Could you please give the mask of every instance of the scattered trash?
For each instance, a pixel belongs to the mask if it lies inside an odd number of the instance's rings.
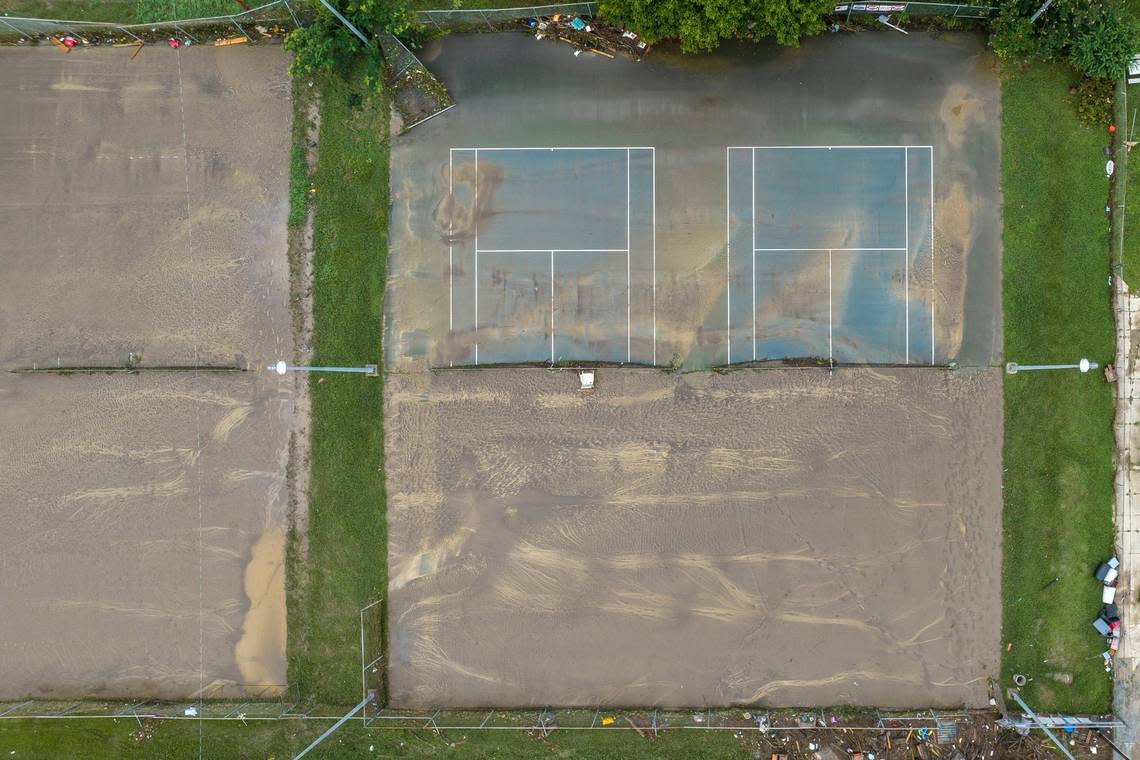
[[[194,706],[190,706],[184,709],[184,715],[188,717],[196,717],[198,714],[198,709]]]
[[[1105,381],[1111,383],[1117,381],[1117,374],[1114,365],[1110,363],[1105,365],[1104,372]]]
[[[167,41],[169,46],[173,49],[179,48],[181,43],[177,38],[171,38]]]
[[[615,718],[608,716],[602,717],[601,724],[604,726],[610,726],[615,722]]]
[[[612,59],[619,53],[638,59],[649,53],[650,47],[635,33],[618,26],[608,26],[588,17],[564,17],[558,13],[548,18],[532,17],[520,20],[527,29],[535,30],[535,38],[539,40],[550,39],[570,44],[577,49],[576,56],[583,52],[588,52]]]

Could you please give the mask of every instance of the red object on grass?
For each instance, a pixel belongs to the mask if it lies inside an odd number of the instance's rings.
[[[1108,131],[1110,134],[1114,134],[1116,130],[1116,128],[1114,124],[1110,124],[1108,127]]]

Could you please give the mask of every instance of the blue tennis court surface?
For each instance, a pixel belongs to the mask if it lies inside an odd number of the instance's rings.
[[[476,364],[585,361],[655,364],[655,149],[635,147],[545,148],[452,148],[448,166],[448,193],[440,214],[448,245],[448,365],[453,366]]]
[[[788,147],[731,147],[727,149],[727,363],[791,360],[825,361],[831,363],[934,364],[933,153],[932,146],[796,146]]]

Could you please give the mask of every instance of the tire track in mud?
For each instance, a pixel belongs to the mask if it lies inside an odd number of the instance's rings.
[[[677,376],[650,370],[602,370],[594,393],[579,394],[573,373],[513,369],[387,376],[386,410],[392,628],[390,680],[393,703],[454,705],[763,703],[772,704],[978,705],[986,700],[984,676],[997,673],[1000,613],[1000,370],[765,370]]]

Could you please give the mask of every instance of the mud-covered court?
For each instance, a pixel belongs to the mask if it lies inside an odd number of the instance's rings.
[[[929,706],[984,705],[999,663],[1001,370],[882,369],[778,369],[677,375],[646,369],[601,370],[596,391],[581,393],[574,373],[512,368],[390,376],[386,397],[390,548],[390,688],[392,704],[402,706],[641,705],[694,706],[723,704]]]
[[[292,352],[286,245],[290,119],[288,57],[278,48],[236,49],[147,47],[132,61],[127,49],[74,50],[69,55],[49,46],[34,49],[0,48],[0,86],[7,100],[0,121],[0,407],[0,478],[5,524],[0,543],[0,698],[104,696],[150,698],[276,695],[285,687],[284,529],[287,443],[292,423],[292,387],[259,368]],[[125,366],[131,361],[140,373],[10,374],[30,367]],[[247,372],[157,371],[156,367],[251,367]]]
[[[460,105],[392,141],[393,208],[385,346],[391,702],[399,706],[851,704],[899,707],[982,705],[999,662],[1001,458],[999,102],[996,65],[981,36],[865,33],[809,39],[797,50],[735,44],[711,55],[686,57],[662,47],[641,62],[573,56],[570,47],[519,35],[451,36],[426,47],[423,57]],[[604,367],[594,392],[579,393],[574,374],[535,368],[459,369],[501,363],[563,364],[582,361],[706,370],[717,365],[789,361],[813,367],[688,374]]]

